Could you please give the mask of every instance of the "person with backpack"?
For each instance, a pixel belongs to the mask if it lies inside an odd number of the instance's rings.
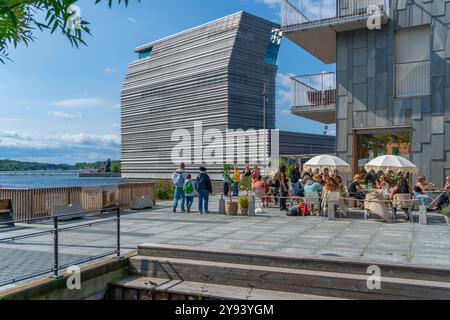
[[[197,186],[196,187],[198,195],[199,209],[199,214],[203,214],[203,209],[207,215],[209,212],[208,206],[209,202],[209,195],[212,194],[212,184],[210,178],[207,173],[206,168],[202,167],[201,166],[200,171],[196,181]]]
[[[185,164],[181,162],[180,168],[173,173],[172,179],[175,189],[174,193],[173,212],[176,213],[178,207],[178,203],[180,196],[181,198],[181,206],[182,212],[185,212],[185,194],[183,190],[183,188],[185,181],[187,177],[187,174],[185,170]]]
[[[195,185],[191,175],[189,173],[186,178],[186,181],[184,182],[183,191],[185,193],[187,210],[188,213],[192,211],[191,210],[193,204],[195,193]]]
[[[297,162],[294,167],[291,173],[290,177],[291,181],[291,186],[293,191],[295,188],[295,186],[300,179],[301,177],[300,168],[300,164]]]

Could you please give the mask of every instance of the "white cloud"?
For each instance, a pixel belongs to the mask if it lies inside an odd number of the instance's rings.
[[[82,117],[82,113],[80,112],[71,113],[59,112],[51,111],[53,112],[48,112],[48,115],[51,117],[59,119],[78,119]]]
[[[117,123],[113,123],[113,128],[116,129],[120,129],[121,127],[121,125]]]
[[[280,5],[281,4],[281,0],[255,0],[259,3],[261,3],[266,5],[272,8],[274,8]]]
[[[120,109],[121,105],[122,104],[118,103],[116,104],[115,104],[111,107],[114,109]]]
[[[120,135],[94,135],[83,133],[71,135],[53,135],[37,137],[31,137],[27,135],[15,132],[7,131],[0,131],[0,147],[7,147],[33,149],[67,149],[72,148],[107,149],[119,149],[121,141]]]
[[[137,23],[137,20],[136,19],[132,17],[128,17],[128,20],[132,23]]]
[[[276,77],[277,85],[284,88],[290,88],[291,80],[290,78],[294,76],[296,76],[295,75],[291,73],[285,74],[278,72]]]
[[[292,94],[290,90],[278,90],[278,95],[277,99],[278,104],[283,105],[290,105],[292,101],[292,99],[291,101]]]
[[[102,105],[104,103],[102,99],[96,98],[80,98],[78,99],[69,99],[56,102],[55,102],[51,105],[58,107],[85,107]]]
[[[116,73],[117,70],[112,68],[108,68],[110,67],[106,68],[105,69],[105,74],[107,75],[111,75],[115,73]]]

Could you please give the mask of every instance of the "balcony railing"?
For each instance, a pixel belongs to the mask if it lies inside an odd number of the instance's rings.
[[[378,8],[378,12],[383,12],[388,15],[389,13],[389,0],[282,0],[282,10],[281,14],[283,27],[288,27],[297,25],[308,24],[319,21],[329,21],[355,17],[360,17],[370,15],[374,13],[374,9]]]
[[[296,111],[320,107],[336,107],[336,77],[335,73],[322,73],[320,74],[306,75],[291,78],[292,102],[292,111]]]
[[[420,62],[399,63],[395,65],[396,72],[396,97],[401,98],[430,95],[431,79],[430,61],[424,61]]]

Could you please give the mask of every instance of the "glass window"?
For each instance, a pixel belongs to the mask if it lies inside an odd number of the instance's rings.
[[[146,49],[145,49],[138,52],[139,56],[140,61],[141,60],[144,59],[151,57],[152,52],[153,48],[151,47]]]
[[[431,74],[430,67],[430,26],[422,26],[420,27],[404,28],[397,31],[396,36],[396,96],[401,98],[404,97],[409,97],[429,95],[430,93]]]
[[[278,29],[273,29],[271,35],[265,58],[265,63],[271,65],[276,65],[279,51],[281,43],[282,37],[282,32]]]
[[[361,171],[367,163],[377,157],[385,155],[396,155],[404,157],[410,160],[411,156],[411,142],[410,131],[400,131],[377,130],[370,132],[356,132],[356,161],[355,165],[356,172],[361,172]]]

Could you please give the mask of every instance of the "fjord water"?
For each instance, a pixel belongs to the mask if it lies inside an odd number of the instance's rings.
[[[115,185],[124,181],[120,178],[82,178],[78,177],[79,171],[28,171],[26,172],[0,172],[0,188],[44,188],[61,187],[84,186],[94,186]]]

